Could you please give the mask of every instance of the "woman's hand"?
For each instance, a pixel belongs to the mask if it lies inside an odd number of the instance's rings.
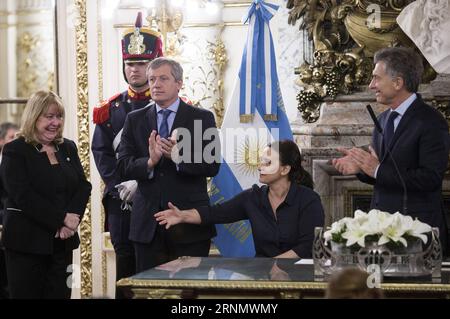
[[[287,272],[286,272],[278,267],[277,263],[275,262],[273,265],[271,270],[270,271],[270,279],[272,280],[283,281],[287,281],[291,280],[290,277]]]
[[[76,230],[80,222],[80,217],[78,214],[72,213],[66,213],[64,220],[64,225],[68,228],[74,231]]]
[[[65,226],[62,226],[57,232],[55,236],[55,238],[60,238],[64,240],[69,238],[73,236],[75,233],[75,231]]]
[[[177,259],[161,265],[156,267],[155,268],[155,269],[168,271],[170,276],[168,277],[173,278],[176,273],[183,269],[188,268],[196,268],[200,265],[202,258],[200,257],[190,257],[184,256]]]
[[[168,229],[172,226],[183,222],[183,213],[175,206],[170,202],[168,204],[169,209],[159,212],[154,215],[156,219],[159,223],[161,225],[166,225],[165,228]]]

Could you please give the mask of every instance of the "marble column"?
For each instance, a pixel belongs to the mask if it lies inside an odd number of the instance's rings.
[[[12,95],[10,90],[11,84],[10,74],[15,74],[15,72],[10,72],[10,67],[14,61],[11,61],[11,57],[14,57],[14,51],[10,49],[12,45],[14,46],[15,42],[11,41],[11,37],[10,34],[12,29],[11,24],[11,17],[10,10],[9,1],[1,1],[0,4],[0,70],[0,98],[5,98],[10,97],[15,95],[15,91]],[[8,109],[8,104],[0,104],[0,115],[1,121],[9,120],[7,113]]]
[[[36,91],[42,89],[56,90],[55,77],[55,57],[54,2],[50,0],[29,1],[25,0],[16,1],[14,10],[16,17],[16,73],[16,79],[15,96],[27,98]],[[19,120],[23,106],[11,110],[14,116]]]
[[[48,89],[55,90],[55,56],[54,3],[50,0],[30,1],[22,0],[16,2],[17,28],[17,96],[28,97],[37,90],[42,89]]]

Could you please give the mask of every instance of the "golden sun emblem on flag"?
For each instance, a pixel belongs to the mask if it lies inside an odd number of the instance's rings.
[[[258,176],[258,167],[260,163],[260,157],[265,146],[268,143],[256,138],[246,138],[242,144],[237,147],[236,152],[236,158],[237,162],[236,167],[239,173],[247,177],[251,177]]]

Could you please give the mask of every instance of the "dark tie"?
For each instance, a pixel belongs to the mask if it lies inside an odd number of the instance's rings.
[[[163,109],[158,112],[161,114],[162,114],[162,121],[160,127],[159,134],[161,138],[167,138],[169,135],[169,129],[168,122],[168,118],[171,112],[172,111],[167,109]]]
[[[394,121],[399,114],[398,112],[392,111],[389,116],[385,129],[384,134],[384,149],[383,153],[386,152],[390,145],[394,134]]]

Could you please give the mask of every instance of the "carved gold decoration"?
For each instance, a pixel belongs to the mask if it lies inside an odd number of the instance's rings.
[[[203,66],[199,65],[194,67],[193,70],[197,70],[195,77],[190,75],[186,76],[186,81],[192,83],[193,85],[188,87],[184,85],[184,90],[191,101],[193,106],[205,108],[202,102],[212,98],[211,93],[213,93],[215,89],[214,84],[214,70],[206,71]],[[194,72],[188,72],[191,74]]]
[[[138,28],[135,28],[133,35],[131,35],[130,39],[130,43],[128,47],[128,50],[130,54],[140,54],[144,53],[146,48],[143,42],[144,42],[144,38],[140,33]]]
[[[340,10],[346,10],[347,12],[341,14],[345,15],[344,22],[348,32],[352,38],[359,46],[363,48],[366,56],[372,57],[376,51],[387,46],[401,45],[404,46],[413,46],[408,37],[403,33],[396,22],[396,18],[403,8],[415,0],[382,0],[374,1],[360,0],[358,1],[349,1],[349,4]],[[380,17],[379,21],[379,25],[370,19],[369,15],[375,16],[373,10],[379,10]],[[372,5],[374,9],[370,9]],[[374,4],[378,7],[373,6]]]
[[[224,27],[219,25],[220,30],[214,42],[206,41],[206,43],[201,39],[194,39],[189,43],[190,47],[190,56],[199,58],[185,67],[185,84],[182,89],[184,94],[190,101],[193,106],[204,108],[210,108],[214,111],[216,118],[217,125],[219,128],[222,124],[224,113],[224,73],[228,60],[224,43],[221,39],[221,35]],[[179,35],[181,40],[179,42],[184,45],[179,47],[176,50],[178,56],[181,55],[185,43],[186,37]],[[216,95],[217,97],[213,100]]]
[[[104,101],[103,92],[103,53],[102,49],[103,45],[102,30],[101,4],[101,0],[97,0],[97,43],[98,65],[98,92],[99,102]],[[102,250],[101,260],[102,266],[102,288],[103,296],[107,296],[107,287],[108,283],[107,276],[108,273],[106,257],[106,251]],[[103,205],[100,205],[101,208],[100,213],[100,234],[103,234],[104,230],[105,218],[105,213]],[[102,195],[105,186],[102,180],[101,185],[101,193]]]
[[[166,56],[173,57],[177,57],[181,56],[182,52],[182,46],[185,41],[186,41],[186,37],[184,36],[179,32],[173,32],[175,33],[167,34],[166,39],[166,45],[163,49],[165,57]]]
[[[217,127],[221,128],[222,124],[224,115],[224,103],[223,99],[224,95],[224,70],[227,64],[228,59],[225,46],[223,42],[220,37],[224,28],[222,28],[217,38],[216,43],[209,43],[207,48],[214,59],[214,64],[216,72],[217,86],[216,90],[218,94],[218,97],[214,103],[212,107],[215,113],[216,117]]]
[[[55,78],[55,72],[52,71],[48,73],[47,82],[46,80],[48,89],[52,91],[56,91],[56,86],[55,88],[56,83]]]
[[[89,119],[88,96],[88,76],[87,53],[87,29],[86,0],[75,0],[75,5],[78,15],[78,19],[75,26],[76,38],[76,61],[77,83],[77,106],[78,128],[78,151],[83,168],[87,178],[90,179],[89,142]],[[80,231],[81,271],[81,298],[92,297],[92,236],[91,213],[91,203],[89,200],[84,216],[80,225]]]
[[[304,120],[309,123],[314,122],[319,118],[319,109],[321,101],[326,97],[330,97],[334,99],[339,93],[349,94],[356,90],[358,85],[366,84],[369,81],[372,69],[372,62],[364,57],[360,49],[358,48],[349,52],[341,53],[331,50],[319,50],[314,52],[314,61],[311,66],[306,62],[300,67],[295,69],[295,74],[298,74],[297,83],[305,88],[297,94],[298,106]]]
[[[150,11],[147,19],[151,28],[156,26],[161,33],[164,43],[163,49],[166,56],[167,55],[165,50],[168,46],[168,32],[177,32],[180,28],[183,22],[183,14],[182,9],[174,6],[170,5],[167,0],[161,0],[157,2],[156,6],[148,11]]]
[[[397,45],[412,46],[406,35],[398,28],[395,19],[398,14],[411,0],[396,1],[388,0],[369,1],[365,0],[348,0],[340,1],[318,0],[288,0],[287,8],[290,9],[288,23],[294,25],[297,20],[301,20],[299,28],[307,31],[309,38],[314,44],[314,59],[310,64],[306,63],[295,69],[295,73],[299,75],[297,82],[302,88],[297,97],[299,110],[304,120],[309,123],[317,121],[321,102],[327,97],[334,99],[339,94],[350,94],[355,91],[361,86],[369,83],[372,69],[372,63],[371,59],[376,51],[384,47]],[[379,23],[370,23],[377,13],[379,13]],[[380,10],[376,13],[370,10]]]
[[[243,7],[248,8],[252,3],[252,1],[246,1],[240,2],[242,1],[237,1],[235,2],[224,2],[224,8],[236,8]]]
[[[297,291],[282,291],[284,292],[280,292],[280,298],[283,299],[300,299],[301,297],[301,293]]]
[[[39,89],[46,89],[53,90],[55,86],[54,73],[49,67],[46,61],[47,57],[42,54],[42,46],[43,40],[39,34],[34,35],[26,31],[18,37],[18,51],[21,58],[18,62],[18,77],[17,75],[18,83],[17,96],[27,97]]]
[[[218,280],[214,281],[200,280],[143,280],[126,278],[118,281],[118,286],[123,287],[148,288],[156,288],[160,287],[171,288],[184,288],[188,289],[203,288],[232,289],[246,289],[250,290],[269,289],[284,291],[293,289],[312,290],[322,290],[326,288],[327,282],[314,282],[284,281],[277,282],[263,281],[260,282],[243,280],[236,281]],[[450,284],[406,283],[402,284],[398,283],[382,283],[381,285],[383,290],[412,292],[417,291],[444,292],[450,292]]]
[[[33,36],[28,32],[25,32],[21,37],[19,40],[19,48],[23,49],[26,54],[27,52],[27,54],[34,50],[38,44],[40,39],[39,35]]]
[[[201,60],[196,61],[191,70],[186,71],[186,80],[187,84],[184,88],[184,90],[194,106],[205,108],[211,104],[215,114],[219,128],[223,120],[224,107],[223,100],[223,92],[224,82],[223,84],[224,69],[228,60],[224,44],[220,37],[220,32],[215,42],[207,41],[205,45],[199,40],[193,40],[192,45],[197,50],[195,56],[201,57]],[[207,103],[216,95],[219,97],[213,102]],[[214,65],[209,71],[203,66]],[[207,50],[206,54],[202,54],[205,46]]]
[[[282,298],[298,298],[306,296],[310,293],[316,295],[319,293],[324,293],[327,286],[327,282],[276,281],[259,281],[241,280],[237,281],[229,280],[150,280],[129,279],[119,280],[118,286],[131,289],[135,298],[146,298],[170,296],[176,298],[182,297],[185,292],[201,297],[203,292],[220,291],[221,298],[240,296],[249,296],[263,292],[267,295],[269,293],[273,296],[278,296]],[[441,297],[450,295],[450,285],[439,283],[381,283],[381,289],[390,294],[397,293],[403,296],[408,295],[413,296],[417,294],[422,295],[425,293],[432,294],[439,294]]]
[[[169,289],[153,289],[149,290],[143,289],[137,289],[133,291],[134,295],[134,298],[139,299],[180,299],[182,298],[183,290]]]
[[[118,281],[117,285],[120,287],[132,287],[132,289],[142,289],[146,288],[155,289],[161,288],[172,289],[198,289],[209,288],[238,290],[236,289],[255,290],[266,289],[280,291],[288,291],[293,289],[314,290],[321,290],[326,288],[327,282],[315,282],[273,281],[259,281],[241,280],[237,281],[229,280],[217,280],[213,281],[209,280],[152,280],[146,280],[126,278]],[[450,285],[443,285],[446,290],[450,291]],[[433,287],[436,285],[428,285]]]

